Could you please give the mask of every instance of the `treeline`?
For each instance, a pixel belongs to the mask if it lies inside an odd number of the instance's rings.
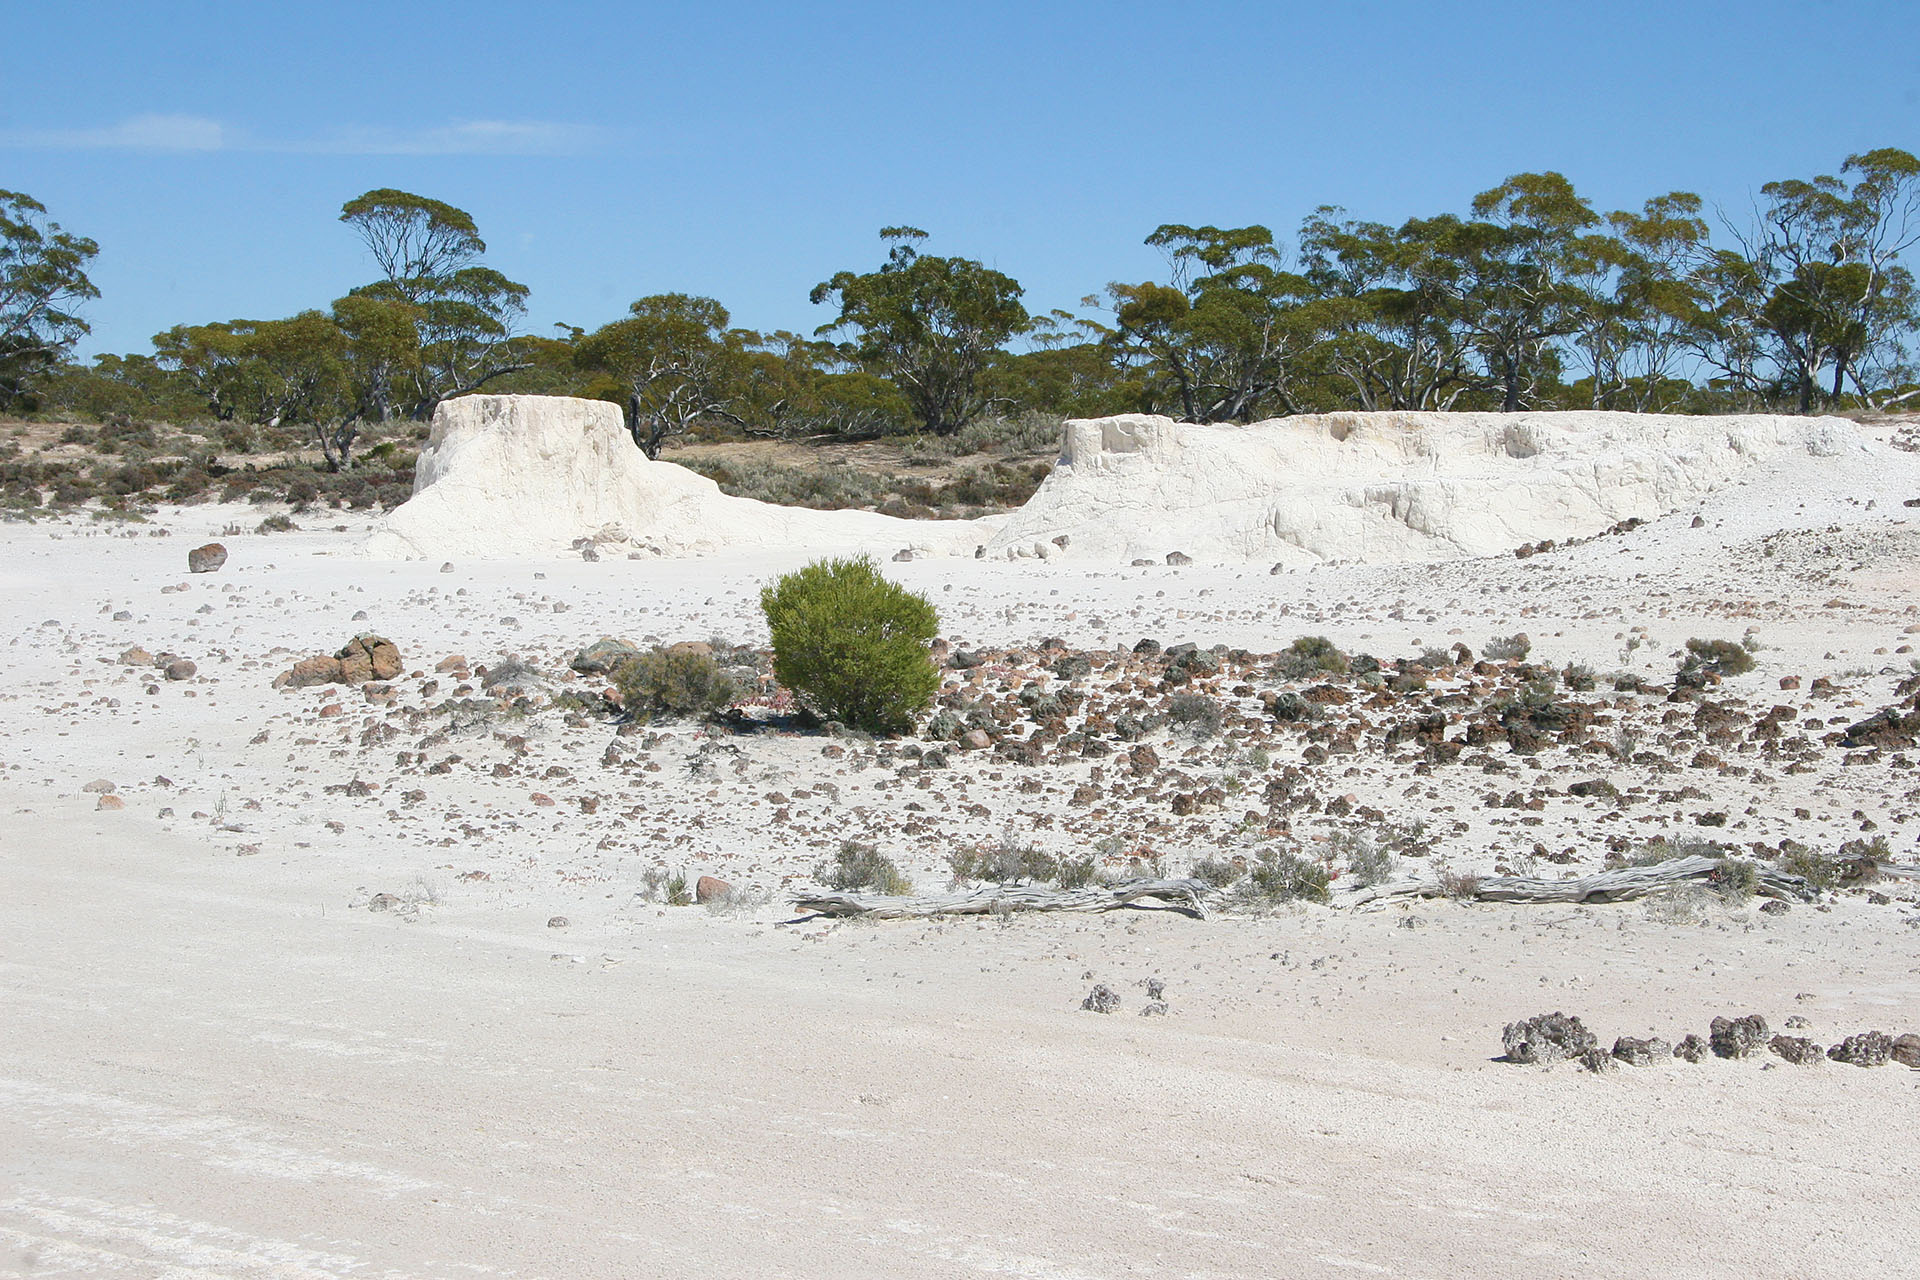
[[[1837,174],[1767,183],[1745,218],[1710,220],[1700,196],[1674,191],[1631,211],[1599,212],[1558,172],[1520,174],[1474,198],[1468,210],[1382,225],[1325,206],[1306,216],[1289,246],[1264,227],[1160,226],[1147,239],[1166,259],[1165,279],[1111,284],[1076,312],[1029,313],[1018,281],[973,259],[928,254],[918,228],[885,228],[883,263],[831,275],[810,294],[838,315],[812,334],[742,330],[718,300],[670,292],[642,297],[614,322],[542,336],[522,332],[528,290],[485,264],[486,246],[468,213],[406,191],[374,190],[346,204],[339,217],[363,240],[381,276],[321,308],[278,320],[182,324],[155,336],[153,355],[104,355],[83,366],[65,355],[87,330],[77,306],[95,295],[84,273],[95,246],[61,230],[30,197],[0,191],[0,395],[17,407],[107,420],[214,421],[237,435],[260,423],[302,429],[336,469],[352,466],[355,439],[367,423],[426,418],[441,399],[477,390],[589,395],[621,403],[636,443],[654,457],[668,439],[700,429],[784,437],[954,434],[986,415],[1159,412],[1198,422],[1237,422],[1322,410],[1600,408],[1672,412],[1892,407],[1920,395],[1912,340],[1920,325],[1920,301],[1903,257],[1920,237],[1920,160],[1883,148],[1847,158]]]

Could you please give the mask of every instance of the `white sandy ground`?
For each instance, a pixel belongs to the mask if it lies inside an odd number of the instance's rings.
[[[641,902],[640,871],[667,865],[778,893],[845,837],[876,839],[928,888],[954,846],[1013,829],[1059,852],[1141,836],[1174,863],[1231,845],[1241,804],[1191,818],[1065,805],[1092,762],[1027,771],[968,754],[922,788],[857,748],[829,761],[817,736],[670,734],[623,767],[602,763],[612,728],[544,715],[430,749],[463,759],[444,775],[395,764],[418,734],[361,745],[388,714],[347,689],[271,690],[274,673],[367,629],[392,637],[406,659],[402,706],[432,705],[422,687],[440,656],[522,656],[551,671],[598,634],[763,641],[756,587],[806,553],[693,561],[365,562],[362,517],[302,515],[302,533],[231,535],[222,572],[188,576],[186,549],[262,511],[201,506],[126,528],[72,521],[0,527],[0,1274],[178,1276],[765,1276],[1898,1275],[1915,1269],[1918,1072],[1713,1062],[1591,1075],[1494,1063],[1502,1023],[1559,1007],[1614,1035],[1701,1032],[1716,1013],[1803,1014],[1822,1044],[1859,1029],[1920,1030],[1920,934],[1912,901],[1767,915],[1718,906],[1683,924],[1643,907],[1493,908],[1436,903],[1357,914],[1308,907],[1260,920],[1146,915],[938,925],[788,925],[780,902],[724,915]],[[969,644],[1129,645],[1141,636],[1275,650],[1304,632],[1386,656],[1526,629],[1540,658],[1667,677],[1686,637],[1757,635],[1759,667],[1715,694],[1844,724],[1891,700],[1920,611],[1920,476],[1836,458],[1826,470],[1770,472],[1639,531],[1533,557],[1267,574],[1261,566],[1129,569],[925,559],[887,569],[940,604],[945,633]],[[1494,779],[1468,768],[1416,776],[1371,757],[1340,778],[1362,804],[1432,821],[1449,862],[1483,868],[1543,841],[1597,868],[1607,832],[1692,834],[1695,810],[1729,810],[1720,838],[1835,845],[1869,823],[1908,859],[1920,832],[1913,771],[1846,767],[1828,750],[1809,774],[1656,775],[1551,751]],[[1529,814],[1483,807],[1484,793],[1579,776],[1708,792],[1636,808],[1616,825],[1577,800]],[[1163,735],[1156,746],[1197,778],[1258,788],[1244,763]],[[178,684],[114,661],[131,644],[193,658],[201,674]],[[1077,1007],[1095,980],[1127,997],[1110,1018]],[[377,891],[440,899],[397,914],[363,909]],[[1833,697],[1778,691],[1781,675],[1834,677]],[[1167,982],[1168,1017],[1136,1017],[1152,976]],[[111,780],[126,809],[97,813],[91,780]]]

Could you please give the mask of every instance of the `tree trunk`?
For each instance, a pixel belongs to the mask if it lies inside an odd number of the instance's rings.
[[[864,896],[837,892],[824,892],[796,897],[793,904],[800,911],[839,917],[862,916],[873,919],[898,919],[953,915],[979,915],[1034,911],[1100,912],[1137,905],[1149,899],[1164,904],[1162,908],[1202,919],[1208,914],[1202,898],[1210,892],[1205,882],[1189,879],[1135,879],[1108,886],[1093,886],[1072,890],[1050,889],[1038,886],[996,885],[956,894],[921,897]]]

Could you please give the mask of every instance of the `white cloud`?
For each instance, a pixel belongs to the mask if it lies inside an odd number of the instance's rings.
[[[0,147],[67,150],[108,149],[156,152],[203,152],[232,151],[351,155],[552,155],[576,153],[588,149],[600,138],[600,131],[588,126],[542,121],[474,120],[421,128],[352,127],[306,138],[278,139],[257,137],[209,118],[180,114],[141,114],[102,128],[0,131]]]
[[[300,149],[350,154],[441,155],[539,155],[572,154],[588,148],[597,136],[597,131],[587,126],[535,121],[474,120],[438,127],[408,130],[382,129],[354,129],[319,139]]]
[[[0,145],[53,149],[122,149],[154,151],[204,152],[230,149],[236,141],[232,132],[216,120],[183,114],[141,114],[100,129],[14,130],[0,132]]]

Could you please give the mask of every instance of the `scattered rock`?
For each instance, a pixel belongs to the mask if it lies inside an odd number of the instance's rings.
[[[729,883],[710,875],[701,875],[695,884],[695,902],[701,904],[706,904],[718,901],[724,901],[734,888]]]
[[[1586,1050],[1577,1056],[1581,1069],[1597,1074],[1612,1070],[1615,1064],[1614,1057],[1597,1046]]]
[[[1672,1055],[1672,1046],[1662,1038],[1652,1038],[1618,1037],[1611,1050],[1613,1057],[1634,1066],[1648,1066],[1659,1060],[1669,1059]]]
[[[962,734],[958,741],[961,746],[969,750],[981,750],[991,746],[991,739],[985,731],[980,729],[973,729]]]
[[[114,792],[117,788],[112,781],[104,779],[95,779],[85,784],[82,788],[83,793],[102,794]]]
[[[179,658],[168,663],[164,670],[165,677],[171,681],[181,681],[190,679],[197,674],[197,665],[189,659]]]
[[[1083,1001],[1081,1009],[1109,1015],[1121,1005],[1121,997],[1105,984],[1096,984]]]
[[[287,683],[289,687],[300,688],[338,682],[342,679],[342,664],[337,657],[313,657],[297,661],[288,673]]]
[[[197,574],[213,572],[221,568],[227,560],[228,554],[227,550],[222,544],[214,542],[193,549],[188,552],[188,565],[190,572]]]
[[[1893,1058],[1894,1040],[1885,1033],[1875,1030],[1848,1036],[1827,1051],[1827,1057],[1833,1061],[1861,1067],[1878,1067],[1884,1065]]]
[[[1906,1033],[1896,1038],[1893,1042],[1891,1053],[1893,1060],[1911,1068],[1920,1069],[1920,1034]]]
[[[570,922],[567,917],[561,915],[557,915],[550,918],[547,923],[547,927],[551,929],[569,928]]]
[[[1193,563],[1191,556],[1179,551],[1169,552],[1165,557],[1165,562],[1168,566],[1179,567],[1187,566]]]
[[[340,682],[352,685],[362,685],[370,681],[392,681],[401,675],[403,666],[397,646],[385,638],[373,635],[362,635],[354,638],[335,655],[340,664]]]
[[[153,654],[139,646],[132,646],[122,652],[117,660],[123,665],[149,667],[155,665],[156,660]]]
[[[1682,1038],[1673,1049],[1674,1056],[1690,1063],[1700,1063],[1709,1056],[1709,1045],[1697,1035],[1690,1033]]]
[[[1717,1057],[1732,1059],[1748,1057],[1759,1051],[1769,1039],[1769,1029],[1764,1017],[1756,1013],[1733,1019],[1715,1017],[1710,1026],[1710,1047]]]
[[[1816,1065],[1823,1060],[1824,1052],[1821,1046],[1804,1037],[1791,1037],[1783,1035],[1774,1035],[1767,1046],[1775,1054],[1793,1065]]]
[[[1168,1005],[1162,1001],[1152,1001],[1145,1005],[1140,1011],[1141,1016],[1165,1016],[1168,1011]]]
[[[1597,1039],[1578,1018],[1557,1011],[1508,1024],[1503,1031],[1503,1043],[1508,1061],[1523,1064],[1547,1064],[1579,1056],[1597,1047]]]
[[[1777,899],[1769,899],[1759,907],[1761,913],[1769,915],[1779,915],[1788,913],[1791,908],[1785,901]]]
[[[626,661],[639,656],[639,650],[629,641],[605,636],[576,652],[569,661],[569,667],[578,673],[596,675],[607,674]],[[452,670],[443,663],[439,670]],[[459,665],[465,666],[464,657]]]
[[[469,664],[465,655],[455,654],[442,659],[434,668],[435,672],[443,674],[468,668]]]
[[[400,899],[394,894],[383,892],[372,895],[367,904],[367,909],[371,912],[383,912],[395,909],[400,905]]]
[[[125,808],[124,802],[119,796],[111,794],[99,796],[96,806],[96,810],[120,810]]]

